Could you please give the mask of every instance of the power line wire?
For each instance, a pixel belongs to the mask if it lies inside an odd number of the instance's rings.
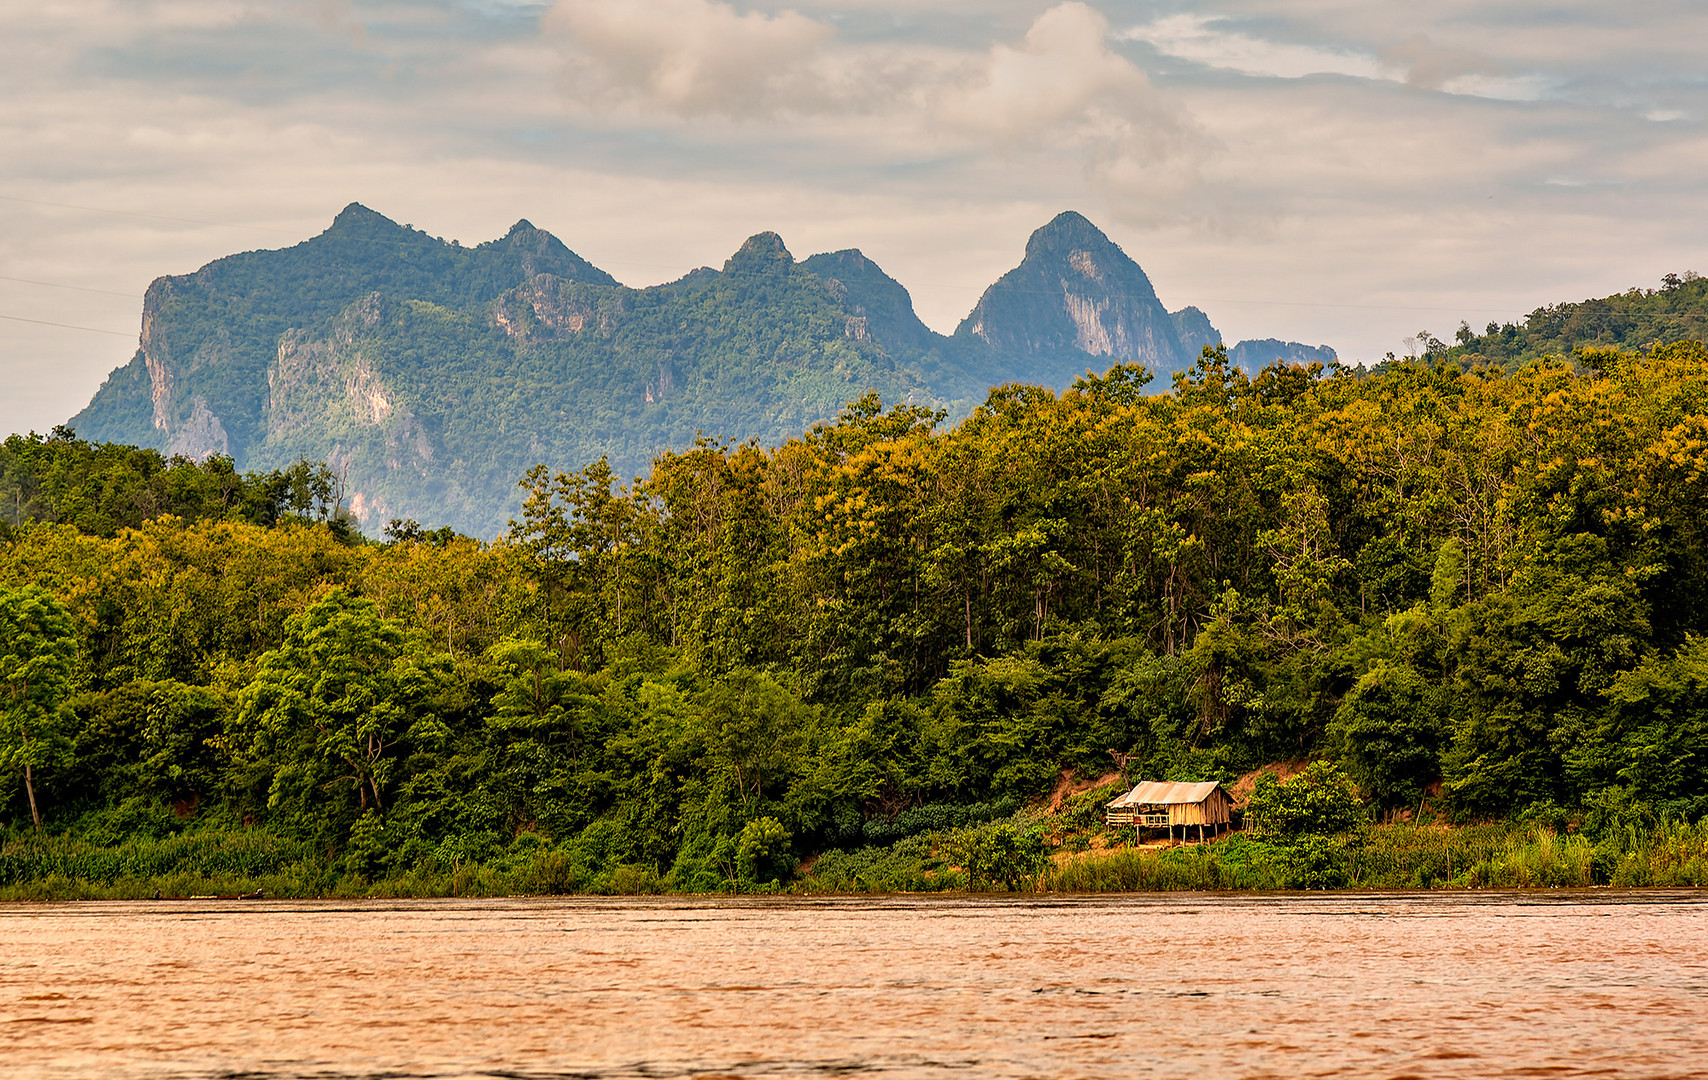
[[[134,336],[129,332],[122,332],[84,326],[4,314],[0,314],[0,319],[46,326],[78,330],[123,337],[129,337]]]
[[[122,297],[130,299],[142,299],[141,294],[135,294],[57,282],[53,282],[0,275],[0,281],[14,282],[54,288],[67,289]]]

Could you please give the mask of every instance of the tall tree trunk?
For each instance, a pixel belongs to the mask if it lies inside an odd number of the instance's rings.
[[[26,762],[25,767],[25,780],[35,831],[39,832],[40,826],[40,816],[33,788],[32,766]]]

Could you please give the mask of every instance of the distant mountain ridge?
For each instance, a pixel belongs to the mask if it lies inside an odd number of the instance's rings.
[[[697,435],[775,443],[798,434],[867,392],[965,415],[997,384],[1021,380],[1063,389],[1085,372],[1118,363],[1144,364],[1161,375],[1188,367],[1216,332],[1197,308],[1167,313],[1141,268],[1080,214],[1064,213],[1033,234],[1021,263],[991,286],[953,336],[935,333],[918,318],[907,290],[856,249],[796,259],[774,232],[752,236],[719,270],[701,268],[665,285],[631,290],[523,219],[499,239],[468,248],[442,241],[353,203],[320,235],[288,248],[228,256],[187,275],[157,278],[145,296],[139,349],[68,423],[84,438],[141,445],[188,457],[227,454],[243,469],[278,468],[303,457],[327,461],[344,477],[349,505],[370,533],[395,516],[491,536],[516,512],[516,479],[536,462],[571,470],[606,454],[621,477],[636,475],[661,451],[689,446]],[[1292,359],[1333,351],[1267,340],[1232,347],[1235,363],[1269,352]]]

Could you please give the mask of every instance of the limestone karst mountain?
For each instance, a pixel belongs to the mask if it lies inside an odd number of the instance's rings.
[[[975,338],[1010,356],[1025,358],[1036,380],[1052,385],[1072,380],[1091,366],[1106,367],[1114,363],[1140,364],[1165,372],[1188,366],[1196,354],[1189,354],[1142,268],[1082,215],[1065,211],[1031,236],[1021,263],[988,288],[956,332],[958,338]]]
[[[1229,349],[1229,358],[1231,363],[1248,374],[1255,374],[1271,364],[1277,363],[1309,365],[1315,363],[1329,364],[1337,359],[1336,351],[1327,345],[1313,346],[1271,338],[1240,341]]]
[[[501,531],[520,503],[515,480],[536,463],[573,470],[606,455],[621,478],[641,474],[658,452],[690,446],[697,436],[777,443],[830,418],[867,392],[965,415],[997,384],[1020,380],[1064,389],[1087,370],[1137,362],[1165,372],[1188,367],[1214,330],[1201,312],[1189,327],[1163,309],[1142,270],[1081,215],[1064,213],[1033,235],[1021,264],[990,288],[955,336],[938,335],[917,318],[907,290],[856,249],[795,259],[775,233],[754,235],[720,269],[700,268],[667,285],[627,288],[524,220],[500,239],[469,248],[443,241],[352,203],[323,234],[289,248],[230,255],[187,275],[158,278],[145,297],[139,350],[69,423],[83,438],[140,445],[194,457],[224,453],[245,470],[279,468],[302,458],[327,461],[343,479],[347,503],[370,534],[397,516],[489,536]]]
[[[1211,323],[1207,315],[1195,306],[1189,306],[1178,311],[1170,313],[1170,318],[1182,346],[1189,355],[1197,356],[1204,347],[1212,347],[1223,344],[1222,336]]]
[[[1141,364],[1161,376],[1193,367],[1203,348],[1226,343],[1204,312],[1193,305],[1171,313],[1163,307],[1143,269],[1081,214],[1065,211],[1031,236],[1021,263],[990,287],[956,332],[956,339],[982,341],[1019,368],[1019,378],[1062,388],[1089,369],[1100,370],[1114,363]],[[1277,359],[1290,363],[1329,362],[1337,358],[1333,348],[1265,339],[1229,344],[1229,361],[1251,374]]]

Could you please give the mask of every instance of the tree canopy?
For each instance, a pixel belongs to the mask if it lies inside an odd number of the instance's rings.
[[[1248,377],[1214,349],[1159,394],[1128,370],[1089,377],[1065,393],[1007,385],[952,429],[937,410],[865,397],[832,422],[776,447],[709,442],[658,457],[648,479],[625,487],[608,464],[523,476],[519,518],[491,544],[399,525],[388,543],[354,542],[311,514],[188,513],[114,525],[99,517],[25,520],[0,541],[0,585],[66,612],[64,754],[33,778],[47,826],[62,827],[140,800],[196,809],[353,854],[352,872],[383,873],[551,843],[588,868],[641,868],[686,888],[774,876],[789,858],[906,835],[912,821],[960,823],[1047,793],[1065,770],[1101,777],[1119,761],[1150,779],[1232,779],[1274,761],[1327,758],[1383,810],[1431,804],[1464,820],[1524,815],[1699,820],[1708,809],[1708,535],[1708,352],[1692,341],[1580,364],[1472,367],[1414,361],[1371,371],[1276,365]],[[0,791],[15,822],[29,811],[20,768]],[[1031,859],[1029,839],[1009,837],[1004,866]]]

